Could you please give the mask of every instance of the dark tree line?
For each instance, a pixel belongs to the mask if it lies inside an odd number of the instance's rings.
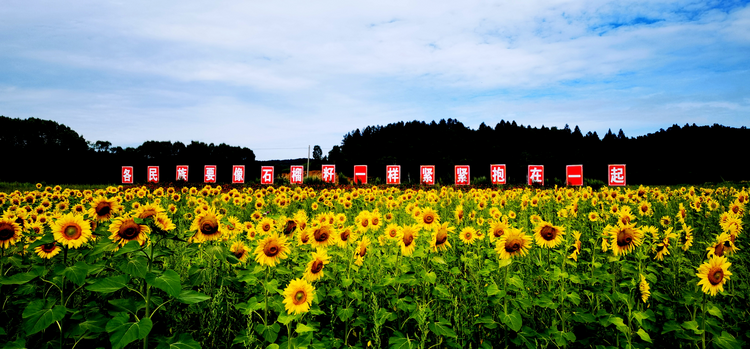
[[[616,135],[611,130],[601,138],[594,131],[583,135],[577,125],[572,131],[567,125],[562,129],[551,127],[534,128],[504,121],[496,124],[494,128],[482,123],[477,130],[470,129],[457,120],[449,119],[429,123],[417,121],[392,123],[385,126],[368,126],[362,130],[358,129],[345,135],[341,145],[333,147],[328,158],[345,176],[351,176],[353,165],[367,164],[370,178],[376,177],[384,179],[386,165],[401,164],[403,180],[419,181],[419,165],[435,165],[438,178],[444,183],[453,183],[453,165],[471,165],[471,178],[490,177],[490,164],[506,164],[509,184],[525,184],[528,165],[544,165],[546,182],[564,184],[566,165],[584,164],[584,178],[606,182],[607,164],[626,164],[628,184],[700,184],[711,182],[749,180],[746,163],[741,154],[750,136],[750,130],[716,125],[711,126],[677,125],[643,136],[628,138],[621,129]]]
[[[68,127],[52,121],[31,118],[24,120],[0,116],[0,149],[3,159],[0,169],[0,181],[9,182],[38,182],[82,184],[109,183],[120,183],[121,166],[134,166],[134,179],[136,183],[146,182],[146,166],[160,166],[161,181],[175,181],[175,165],[190,165],[190,182],[203,182],[203,165],[217,165],[217,181],[221,183],[231,182],[231,165],[246,165],[248,181],[259,172],[253,151],[245,147],[231,146],[224,143],[217,145],[194,141],[186,145],[181,142],[159,141],[147,141],[135,148],[112,147],[110,142],[106,141],[87,142],[84,138]]]
[[[509,184],[523,184],[526,180],[527,164],[544,165],[546,182],[550,184],[563,184],[566,164],[584,164],[584,177],[589,180],[606,182],[607,164],[626,164],[628,184],[697,184],[750,179],[744,155],[750,131],[744,127],[677,125],[643,136],[628,138],[621,129],[617,134],[610,131],[601,138],[594,132],[583,134],[579,128],[534,127],[503,121],[491,127],[483,123],[475,130],[467,127],[457,120],[449,119],[429,123],[417,121],[395,123],[384,126],[371,126],[345,134],[340,146],[335,146],[325,157],[317,145],[310,168],[317,171],[322,163],[336,163],[338,172],[351,177],[354,165],[368,164],[369,177],[384,181],[386,165],[401,165],[403,182],[418,183],[420,165],[435,165],[438,179],[443,183],[453,183],[453,165],[470,165],[472,181],[490,176],[489,164],[506,164]],[[256,162],[254,152],[247,148],[221,144],[217,145],[194,141],[188,144],[166,141],[148,141],[135,148],[112,147],[109,141],[89,142],[68,127],[55,122],[33,118],[23,120],[0,116],[0,153],[3,159],[0,168],[0,181],[67,183],[120,183],[120,166],[135,166],[135,183],[145,183],[147,166],[160,165],[162,181],[174,182],[176,165],[190,165],[190,182],[201,184],[204,165],[217,165],[218,183],[231,183],[231,165],[246,165],[246,182],[259,178],[261,162]],[[287,171],[289,163],[281,161],[264,161],[262,165],[277,165],[277,174]],[[304,163],[299,158],[294,164]]]

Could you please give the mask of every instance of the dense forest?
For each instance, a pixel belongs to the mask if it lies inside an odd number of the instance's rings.
[[[136,148],[112,147],[110,142],[104,141],[89,142],[68,127],[55,122],[33,118],[22,120],[0,116],[0,151],[3,155],[3,165],[0,174],[0,181],[9,182],[35,182],[92,184],[101,183],[120,183],[121,165],[134,166],[135,183],[142,183],[146,181],[146,167],[152,165],[160,165],[162,180],[174,181],[175,165],[188,165],[191,169],[190,181],[202,181],[203,165],[217,165],[217,182],[231,182],[231,165],[246,165],[248,170],[255,169],[256,164],[254,152],[247,148],[221,144],[217,145],[194,141],[186,145],[181,142],[159,141],[147,141]],[[247,174],[259,172],[259,169]]]
[[[345,135],[341,145],[333,148],[327,158],[347,175],[351,175],[353,164],[368,164],[370,177],[385,177],[385,165],[400,164],[404,177],[418,182],[420,165],[435,165],[437,175],[443,183],[453,183],[453,165],[470,165],[473,184],[477,178],[490,176],[490,164],[507,164],[508,183],[519,184],[526,182],[527,165],[545,165],[546,184],[564,184],[566,164],[582,164],[587,183],[606,183],[607,164],[627,164],[627,183],[636,184],[700,184],[711,182],[750,180],[745,159],[736,156],[747,144],[750,134],[749,129],[720,126],[675,125],[648,135],[631,138],[625,136],[621,129],[616,135],[611,130],[601,138],[594,132],[583,134],[577,126],[572,130],[566,125],[563,129],[552,127],[534,128],[504,121],[497,123],[494,128],[483,123],[476,130],[470,129],[457,120],[450,119],[429,123],[417,121],[395,123],[384,126],[368,126],[362,132],[358,129]]]
[[[507,164],[508,184],[521,184],[526,182],[526,168],[528,164],[544,165],[547,185],[564,184],[565,165],[582,163],[587,184],[597,185],[606,181],[607,164],[626,164],[628,184],[697,184],[750,179],[745,162],[740,155],[750,137],[750,131],[744,127],[677,125],[643,136],[628,138],[621,130],[616,134],[610,131],[601,138],[594,132],[582,133],[579,128],[534,127],[503,121],[493,127],[483,124],[474,130],[453,119],[429,123],[417,121],[401,122],[355,130],[345,135],[340,146],[334,146],[325,158],[317,145],[311,169],[316,170],[323,162],[337,165],[337,171],[346,177],[352,177],[353,165],[367,164],[371,182],[384,182],[386,164],[402,165],[402,182],[418,182],[420,165],[435,165],[438,179],[442,184],[453,183],[453,165],[471,165],[472,183],[487,183],[491,164]],[[242,147],[193,141],[188,144],[166,141],[148,141],[135,148],[112,147],[109,141],[90,142],[68,127],[52,121],[31,118],[23,120],[0,116],[0,152],[4,157],[0,181],[10,182],[87,183],[119,183],[121,165],[135,166],[135,183],[143,183],[146,179],[146,165],[161,165],[163,180],[173,181],[175,165],[190,165],[190,181],[201,183],[203,165],[217,165],[218,183],[229,183],[231,165],[247,165],[247,182],[252,182],[260,176],[260,165],[277,165],[276,174],[288,171],[289,164],[301,164],[301,160],[257,162],[252,150]]]

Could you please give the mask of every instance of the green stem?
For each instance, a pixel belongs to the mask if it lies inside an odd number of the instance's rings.
[[[268,311],[268,292],[267,285],[268,279],[270,272],[270,267],[267,266],[266,271],[265,279],[263,284],[265,296],[265,311],[263,320],[264,322],[264,326],[267,326],[268,322],[267,323]]]
[[[703,311],[702,324],[702,348],[705,349],[706,347],[706,336],[705,332],[706,328],[706,303],[707,297],[705,293],[704,292],[703,296],[702,313]]]

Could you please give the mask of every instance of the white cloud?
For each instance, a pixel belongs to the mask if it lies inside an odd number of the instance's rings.
[[[736,79],[724,79],[750,64],[747,54],[750,41],[750,6],[727,12],[710,8],[709,3],[686,1],[589,1],[466,2],[432,1],[352,3],[339,1],[221,2],[33,3],[14,1],[0,9],[0,59],[16,63],[0,69],[0,115],[48,118],[67,124],[90,140],[107,139],[117,145],[136,145],[146,139],[219,142],[256,148],[281,148],[290,144],[319,144],[327,151],[352,129],[398,121],[429,120],[452,117],[474,127],[483,121],[492,126],[501,118],[539,126],[579,125],[583,131],[623,128],[628,135],[655,126],[702,119],[702,111],[720,111],[721,118],[707,121],[738,125],[747,112],[746,87]],[[259,158],[296,157],[280,151],[266,157],[256,150]]]

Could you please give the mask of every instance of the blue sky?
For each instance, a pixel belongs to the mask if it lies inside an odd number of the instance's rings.
[[[183,1],[3,1],[0,16],[0,115],[23,119],[33,117],[65,123],[89,141],[108,140],[115,146],[136,146],[147,140],[218,143],[250,147],[259,160],[306,157],[308,145],[320,145],[326,153],[353,129],[399,121],[457,119],[473,129],[483,122],[493,126],[502,119],[532,126],[579,126],[584,133],[623,129],[627,136],[644,135],[675,124],[750,126],[750,6],[748,1],[388,1],[366,2],[338,1]]]

